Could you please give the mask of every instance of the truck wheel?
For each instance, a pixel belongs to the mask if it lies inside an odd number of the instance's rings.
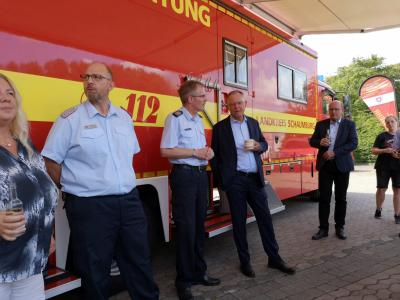
[[[148,228],[148,235],[149,247],[152,255],[157,248],[164,240],[163,228],[162,225],[160,208],[158,199],[158,195],[156,190],[153,186],[149,185],[143,185],[138,187],[139,194],[147,220]]]
[[[318,189],[316,190],[311,192],[311,197],[310,197],[313,202],[319,202],[319,199],[320,193]]]
[[[144,210],[147,220],[148,228],[147,233],[148,237],[149,247],[152,254],[156,250],[157,246],[161,243],[163,235],[161,220],[160,212],[146,202],[143,202],[143,206]]]

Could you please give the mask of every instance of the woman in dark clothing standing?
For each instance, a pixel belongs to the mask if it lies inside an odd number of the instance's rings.
[[[45,299],[42,271],[46,264],[48,255],[53,224],[55,207],[58,196],[58,190],[46,172],[44,162],[40,155],[33,147],[29,140],[28,133],[28,124],[21,106],[21,97],[12,82],[4,75],[0,74],[0,299],[5,300],[41,300]]]
[[[381,133],[377,136],[371,151],[373,155],[378,155],[375,165],[377,180],[376,205],[375,218],[381,218],[382,205],[385,198],[385,193],[388,187],[389,180],[392,180],[393,195],[394,217],[396,224],[400,224],[400,161],[397,153],[393,145],[396,131],[398,127],[398,119],[394,116],[386,116],[385,121],[387,131]]]

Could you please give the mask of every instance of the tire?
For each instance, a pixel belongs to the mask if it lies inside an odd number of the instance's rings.
[[[162,227],[161,216],[157,195],[154,188],[150,186],[141,186],[139,190],[141,200],[142,200],[143,207],[147,220],[147,231],[149,246],[152,255],[157,248],[164,239],[163,229]]]
[[[318,189],[316,190],[311,192],[311,193],[310,197],[313,202],[319,202],[319,199],[320,193]]]

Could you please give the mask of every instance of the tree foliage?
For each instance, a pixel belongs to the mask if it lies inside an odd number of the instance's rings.
[[[384,65],[384,58],[373,55],[369,58],[353,58],[352,63],[349,65],[338,69],[337,75],[327,78],[327,81],[338,94],[339,98],[346,94],[350,95],[352,115],[357,127],[359,141],[359,145],[355,155],[357,162],[370,162],[376,160],[370,151],[376,137],[379,133],[385,130],[363,101],[359,96],[359,89],[364,80],[373,75],[383,75],[393,79],[400,79],[400,64],[388,65]],[[400,82],[395,82],[395,86],[397,103],[399,109],[400,94]]]

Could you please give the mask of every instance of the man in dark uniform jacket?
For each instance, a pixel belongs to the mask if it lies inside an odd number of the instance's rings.
[[[255,119],[244,115],[246,104],[243,93],[237,90],[228,94],[227,103],[230,116],[216,124],[213,129],[212,144],[215,156],[211,163],[216,184],[226,192],[230,207],[233,227],[234,240],[238,251],[241,272],[247,277],[256,277],[251,265],[246,234],[247,202],[255,214],[264,249],[269,258],[268,266],[288,274],[292,274],[296,271],[287,265],[279,255],[279,248],[275,237],[274,230],[268,204],[262,165],[260,155],[267,150],[268,146],[258,123]]]
[[[314,132],[310,140],[310,145],[319,149],[317,157],[317,163],[316,167],[319,172],[319,220],[320,224],[318,232],[312,236],[312,240],[318,240],[328,236],[329,226],[328,222],[330,211],[330,204],[332,192],[332,185],[335,184],[335,213],[334,217],[335,221],[336,236],[343,240],[347,238],[344,231],[347,201],[346,203],[346,197],[349,180],[350,171],[354,171],[354,164],[352,156],[352,152],[357,148],[358,142],[356,128],[353,122],[342,117],[343,113],[343,104],[339,101],[335,100],[329,104],[329,112],[330,118],[322,121],[317,122]]]

